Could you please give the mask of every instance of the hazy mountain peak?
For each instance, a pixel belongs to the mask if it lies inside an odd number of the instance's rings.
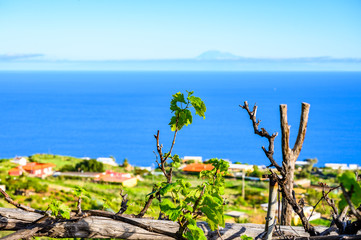
[[[211,51],[207,51],[199,55],[196,59],[203,60],[235,60],[240,59],[240,57],[232,54],[228,52],[223,52],[215,50],[209,50]]]

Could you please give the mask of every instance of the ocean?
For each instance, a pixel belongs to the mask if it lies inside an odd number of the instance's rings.
[[[279,132],[275,145],[275,159],[281,163],[281,144],[279,115],[279,104],[288,104],[288,121],[291,126],[291,148],[297,135],[302,102],[311,103],[309,121],[305,140],[299,159],[318,158],[318,166],[322,166],[326,163],[352,163],[361,164],[361,72],[94,72],[0,72],[0,158],[11,158],[17,156],[27,156],[36,153],[48,153],[92,158],[114,156],[120,164],[126,157],[131,164],[142,166],[151,166],[155,164],[155,154],[156,147],[154,135],[160,129],[160,140],[166,151],[170,148],[173,133],[168,125],[171,115],[169,107],[172,94],[179,92],[192,91],[204,101],[207,107],[206,120],[195,115],[193,124],[181,130],[178,134],[173,152],[182,156],[201,156],[205,159],[216,157],[249,164],[268,165],[269,163],[260,146],[267,146],[267,140],[255,135],[247,113],[238,106],[245,101],[258,106],[257,117],[262,120],[260,127],[264,127],[270,133]]]

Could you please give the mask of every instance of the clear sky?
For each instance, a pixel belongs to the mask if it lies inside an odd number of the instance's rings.
[[[239,56],[277,58],[330,56],[337,58],[361,58],[361,0],[326,0],[278,1],[274,0],[256,1],[226,0],[222,1],[202,0],[165,1],[149,0],[38,0],[0,0],[0,54],[44,54],[47,59],[90,60],[193,58],[208,50],[226,51]]]

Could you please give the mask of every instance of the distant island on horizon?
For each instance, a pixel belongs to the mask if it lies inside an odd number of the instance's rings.
[[[255,58],[238,56],[228,52],[223,52],[216,50],[209,50],[193,58],[175,59],[149,59],[95,60],[51,60],[42,54],[0,54],[0,71],[49,70],[62,71],[73,70],[88,71],[98,70],[103,71],[361,71],[361,58],[333,58],[328,56],[289,58]]]

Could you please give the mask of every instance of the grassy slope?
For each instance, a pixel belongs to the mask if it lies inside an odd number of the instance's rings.
[[[31,160],[35,162],[44,163],[52,163],[56,165],[57,166],[53,169],[57,171],[60,170],[63,166],[67,165],[71,165],[74,166],[78,163],[83,161],[83,159],[73,157],[69,156],[64,156],[48,154],[35,154],[31,156],[30,155]],[[122,171],[124,171],[124,169],[120,167],[104,164],[104,166],[105,170]]]
[[[41,184],[46,184],[50,187],[46,193],[37,193],[28,197],[20,196],[13,196],[18,201],[24,203],[33,207],[45,210],[52,199],[58,199],[59,201],[66,202],[74,209],[76,205],[76,198],[74,197],[73,190],[76,186],[80,186],[87,190],[91,195],[91,199],[84,200],[83,209],[102,209],[105,198],[112,211],[118,211],[121,200],[119,193],[121,186],[113,184],[101,184],[79,179],[67,179],[50,177],[44,180],[41,180]],[[226,184],[225,197],[229,203],[225,205],[225,212],[230,211],[242,211],[250,216],[247,222],[260,223],[264,223],[266,212],[260,209],[259,204],[267,202],[268,188],[267,183],[246,182],[246,200],[241,199],[242,185],[242,180],[226,179]],[[147,177],[134,188],[125,188],[124,190],[128,193],[130,201],[128,209],[126,213],[131,214],[138,214],[146,200],[147,194],[151,192],[153,184],[164,180],[160,175],[153,177]],[[74,165],[83,160],[78,158],[45,154],[36,154],[31,157],[33,161],[42,162],[51,162],[57,165],[57,170],[66,164],[70,164]],[[9,169],[16,166],[8,161],[2,161],[0,164],[0,179],[5,182],[5,178]],[[178,177],[184,178],[194,186],[199,184],[203,181],[196,176],[183,175],[177,174]],[[157,217],[159,211],[158,202],[154,201],[150,209],[147,214],[149,216]],[[124,172],[123,168],[106,165],[106,169],[112,169],[117,171]],[[9,206],[4,200],[0,200],[0,206]],[[235,220],[231,217],[226,217],[226,221],[231,222]]]
[[[42,163],[52,163],[56,165],[57,166],[53,169],[56,170],[60,170],[63,166],[67,165],[71,165],[75,166],[75,165],[84,160],[77,158],[68,156],[64,156],[48,154],[35,154],[30,157],[31,159],[31,161]]]

